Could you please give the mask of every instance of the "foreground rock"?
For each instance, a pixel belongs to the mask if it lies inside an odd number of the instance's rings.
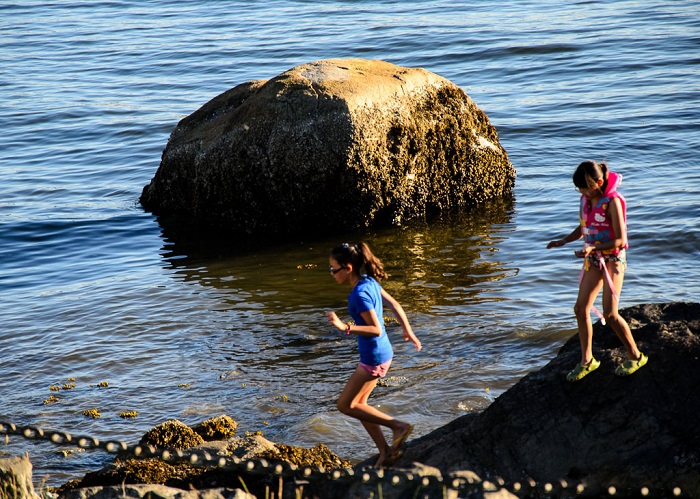
[[[32,481],[32,465],[27,456],[21,457],[13,457],[4,459],[0,459],[0,498],[34,499],[39,497],[36,493]]]
[[[579,341],[575,336],[565,344],[556,358],[539,371],[528,375],[496,400],[483,413],[465,416],[413,442],[407,448],[402,463],[414,461],[430,464],[445,473],[468,468],[486,477],[498,475],[508,481],[521,481],[527,477],[542,482],[563,479],[581,481],[592,496],[607,490],[600,487],[616,486],[617,496],[637,495],[643,486],[663,497],[670,496],[675,486],[690,496],[700,497],[700,345],[700,303],[671,303],[634,306],[620,312],[628,321],[641,350],[649,356],[648,365],[628,378],[614,376],[614,367],[623,360],[623,348],[611,329],[598,323],[594,326],[593,355],[602,362],[601,367],[578,383],[565,382],[565,375],[580,359]]]
[[[139,202],[148,210],[160,215],[171,215],[244,233],[271,235],[336,231],[373,225],[394,224],[435,211],[464,206],[512,194],[515,172],[488,118],[461,89],[449,81],[426,70],[400,67],[381,61],[350,59],[320,61],[295,67],[268,81],[250,81],[223,93],[180,122],[171,135],[154,178],[144,189]]]
[[[256,499],[255,496],[240,489],[219,488],[202,491],[194,490],[185,490],[154,484],[121,484],[117,486],[99,487],[88,487],[71,491],[61,496],[64,499],[123,499],[127,498],[140,499]]]
[[[287,490],[287,494],[292,496],[299,488],[289,476],[281,482],[270,463],[283,462],[299,467],[312,467],[325,470],[350,469],[351,463],[338,457],[323,444],[310,449],[272,443],[260,435],[233,436],[238,424],[224,414],[191,427],[177,420],[167,421],[148,431],[139,442],[140,447],[151,446],[156,449],[168,449],[173,456],[179,451],[186,451],[183,459],[164,460],[158,457],[135,458],[129,455],[118,456],[111,464],[98,471],[88,473],[79,481],[73,481],[63,485],[58,491],[62,498],[71,499],[125,497],[121,494],[125,485],[129,485],[130,497],[152,497],[182,499],[199,498],[214,499],[234,497],[268,497],[271,490]],[[206,456],[225,459],[229,462],[247,461],[255,465],[252,470],[242,465],[222,469],[216,466],[193,466],[187,457],[193,454],[201,461]],[[195,491],[183,496],[183,490],[201,490],[200,496]],[[156,490],[145,485],[159,485]]]

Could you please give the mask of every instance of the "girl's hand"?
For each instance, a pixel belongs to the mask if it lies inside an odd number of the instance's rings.
[[[563,239],[559,239],[559,240],[550,241],[547,245],[546,249],[550,249],[554,247],[560,247],[565,245],[566,243],[567,242]]]
[[[422,349],[422,345],[420,341],[413,332],[412,330],[408,330],[404,329],[403,333],[404,341],[408,341],[410,340],[414,345],[417,351],[419,351]]]
[[[588,256],[594,249],[594,247],[592,246],[585,246],[583,250],[578,250],[574,252],[575,256],[576,256],[580,258],[584,258]]]
[[[346,328],[346,324],[342,322],[335,312],[331,311],[325,313],[326,316],[331,324],[339,330],[344,332]]]

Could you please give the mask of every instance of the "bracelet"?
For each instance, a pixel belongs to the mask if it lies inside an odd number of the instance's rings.
[[[351,325],[352,324],[348,323],[347,322],[346,335],[350,335],[351,333]]]

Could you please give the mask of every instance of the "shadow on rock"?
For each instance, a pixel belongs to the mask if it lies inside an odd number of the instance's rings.
[[[483,413],[466,415],[435,431],[410,443],[400,465],[414,461],[430,464],[445,473],[462,469],[474,470],[487,478],[498,476],[508,481],[534,480],[538,482],[556,481],[563,478],[583,482],[589,495],[594,496],[613,485],[618,497],[638,494],[643,486],[662,495],[678,487],[683,491],[700,491],[700,431],[696,422],[700,407],[700,303],[669,303],[639,305],[620,311],[628,322],[639,347],[649,358],[648,365],[629,377],[614,376],[614,368],[626,358],[624,349],[612,330],[599,322],[594,325],[593,354],[602,363],[600,368],[579,382],[568,383],[564,375],[581,359],[578,337],[571,338],[552,361],[539,371],[529,374],[497,399]]]

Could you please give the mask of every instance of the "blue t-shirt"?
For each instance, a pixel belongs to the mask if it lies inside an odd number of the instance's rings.
[[[357,335],[361,363],[376,366],[393,359],[393,350],[384,325],[383,312],[383,304],[381,294],[381,286],[374,278],[364,275],[352,290],[348,298],[348,310],[356,325],[367,325],[361,315],[362,312],[375,310],[382,331],[380,336],[372,337]]]

